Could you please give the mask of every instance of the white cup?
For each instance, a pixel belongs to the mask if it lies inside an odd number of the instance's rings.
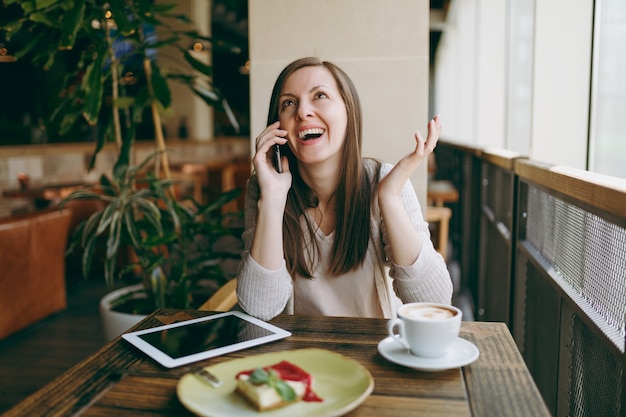
[[[454,306],[436,303],[419,302],[405,304],[399,308],[397,312],[398,318],[388,320],[388,334],[408,349],[413,355],[425,358],[436,358],[444,356],[447,350],[457,338],[459,333],[462,319],[462,312]]]

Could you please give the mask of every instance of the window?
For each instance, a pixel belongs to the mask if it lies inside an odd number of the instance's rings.
[[[513,0],[508,3],[509,34],[508,71],[507,119],[506,124],[507,130],[505,147],[524,155],[528,155],[530,151],[532,118],[533,60],[534,25],[534,0]]]
[[[626,3],[622,0],[601,0],[596,2],[592,90],[591,99],[591,113],[588,162],[590,171],[622,178],[626,178],[626,48]]]

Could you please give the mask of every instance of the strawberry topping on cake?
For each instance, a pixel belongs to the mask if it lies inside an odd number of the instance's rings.
[[[243,371],[237,374],[237,391],[241,394],[260,411],[275,409],[301,400],[309,402],[319,402],[324,401],[316,395],[312,388],[314,380],[313,376],[294,364],[287,361],[282,361],[276,364],[266,367]]]

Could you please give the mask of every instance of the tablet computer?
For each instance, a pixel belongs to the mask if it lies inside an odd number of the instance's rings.
[[[171,368],[236,351],[288,337],[292,333],[238,311],[231,311],[171,324],[123,334],[122,338],[126,340],[165,367]]]

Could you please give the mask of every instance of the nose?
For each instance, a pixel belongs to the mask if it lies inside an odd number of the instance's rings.
[[[309,101],[303,100],[299,102],[297,112],[297,116],[300,120],[304,120],[306,119],[313,114],[313,110],[312,105]]]

